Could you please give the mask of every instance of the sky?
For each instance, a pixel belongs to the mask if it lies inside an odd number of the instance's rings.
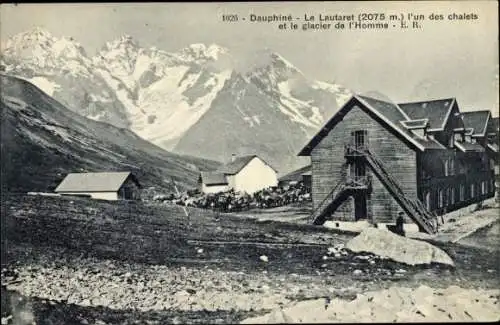
[[[217,44],[228,48],[233,55],[244,61],[257,51],[266,48],[279,53],[303,72],[308,78],[338,83],[359,93],[378,91],[397,102],[456,97],[462,110],[490,109],[498,117],[498,1],[480,1],[354,2],[296,2],[188,3],[64,4],[1,4],[0,9],[0,38],[2,42],[15,34],[37,27],[46,29],[55,36],[72,37],[83,45],[88,54],[94,54],[107,42],[125,34],[131,35],[142,47],[154,47],[167,51],[176,51],[193,43]],[[357,18],[359,13],[409,14],[423,14],[425,18],[418,29],[392,28],[388,30],[341,30],[303,31],[304,15],[313,15],[354,14]],[[250,22],[250,14],[263,15],[282,14],[300,18],[298,30],[279,30],[278,23]],[[450,14],[476,14],[477,20],[448,20]],[[239,22],[222,22],[222,14],[238,14]],[[431,14],[445,16],[443,21],[429,20]]]

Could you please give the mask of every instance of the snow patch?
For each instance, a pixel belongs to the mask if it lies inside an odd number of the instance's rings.
[[[256,115],[252,116],[253,119],[257,125],[260,125],[260,120],[258,116]]]
[[[32,78],[28,80],[50,96],[52,97],[55,91],[57,91],[61,89],[60,85],[54,82],[49,80],[45,77],[39,76]]]
[[[193,125],[198,121],[201,116],[210,108],[212,102],[224,85],[225,81],[230,77],[231,71],[227,70],[213,75],[214,85],[210,92],[203,96],[198,98],[190,105],[185,97],[182,93],[187,89],[195,84],[199,77],[199,74],[184,75],[190,70],[188,66],[169,67],[164,77],[157,81],[140,93],[138,105],[147,115],[135,116],[132,120],[132,130],[142,137],[156,144],[160,144],[166,141],[174,140],[178,138]],[[147,117],[148,115],[155,115],[157,118],[153,124],[147,124]],[[179,81],[184,80],[179,87]]]

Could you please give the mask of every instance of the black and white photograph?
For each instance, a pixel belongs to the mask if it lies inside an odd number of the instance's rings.
[[[500,322],[499,30],[498,1],[323,1],[64,3],[1,3],[0,8],[0,57],[1,325],[218,324],[470,322]]]

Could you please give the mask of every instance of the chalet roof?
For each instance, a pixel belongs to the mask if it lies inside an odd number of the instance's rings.
[[[462,113],[463,119],[464,124],[466,128],[471,128],[474,130],[472,136],[484,136],[486,132],[488,124],[489,119],[491,114],[489,110],[482,110],[478,111],[464,112]]]
[[[492,143],[488,143],[487,146],[489,149],[495,153],[498,153],[499,148],[497,144]]]
[[[403,103],[397,105],[412,119],[420,119],[429,118],[429,130],[443,130],[449,117],[454,104],[457,101],[453,98],[449,98],[445,99],[440,99],[436,100],[415,102]]]
[[[319,131],[303,148],[298,155],[303,156],[310,155],[312,150],[347,113],[351,108],[357,105],[372,117],[380,123],[393,134],[398,137],[410,147],[414,149],[422,151],[430,149],[447,149],[432,136],[424,137],[412,131],[413,130],[424,127],[428,125],[430,131],[436,131],[444,128],[448,120],[456,100],[452,98],[420,102],[396,104],[366,96],[354,95]],[[462,143],[458,143],[464,150],[473,151],[485,150],[478,144],[466,145]],[[462,118],[457,125],[459,129],[463,128]],[[465,129],[467,135],[467,131],[471,133],[473,129]]]
[[[309,155],[311,151],[328,133],[342,118],[346,114],[345,110],[349,109],[353,106],[357,104],[378,121],[385,125],[387,129],[400,138],[412,148],[422,151],[426,149],[440,149],[445,148],[435,140],[430,138],[422,138],[405,127],[404,123],[411,120],[405,112],[399,108],[396,104],[365,96],[355,95],[334,115],[316,135],[299,153],[299,155]]]
[[[279,178],[279,181],[297,181],[301,179],[301,175],[311,171],[312,167],[311,165],[307,165],[291,172]]]
[[[485,151],[484,147],[479,144],[475,143],[461,142],[455,141],[454,144],[460,151],[465,152],[483,152]]]
[[[474,133],[474,129],[472,128],[465,128],[465,133],[463,134],[468,135],[473,135]]]
[[[401,122],[405,128],[410,129],[422,129],[428,126],[429,122],[430,121],[426,118],[422,119],[414,120],[401,121]]]
[[[234,161],[230,162],[225,165],[221,166],[216,172],[224,174],[229,175],[233,175],[238,173],[252,160],[256,157],[272,168],[272,169],[276,171],[274,168],[261,158],[256,155],[247,155],[245,156],[235,157]]]
[[[208,185],[227,185],[228,183],[226,176],[222,173],[214,172],[201,172],[201,180],[203,184]]]
[[[499,117],[490,117],[490,120],[489,125],[491,129],[496,131],[497,134],[499,131],[500,126],[499,123]]]
[[[92,173],[69,173],[58,186],[55,190],[55,192],[114,192],[119,190],[128,177],[132,175],[131,172],[96,172]]]

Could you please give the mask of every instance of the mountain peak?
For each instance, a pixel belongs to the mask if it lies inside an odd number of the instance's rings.
[[[138,43],[131,35],[127,34],[124,34],[111,41],[105,43],[105,49],[109,51],[110,50],[121,48],[132,48],[136,49],[140,47]]]
[[[2,49],[3,54],[9,59],[19,62],[29,62],[41,68],[47,68],[51,67],[64,66],[64,62],[70,60],[78,60],[83,61],[87,59],[86,54],[82,46],[72,38],[60,37],[55,37],[45,29],[38,27],[32,29],[15,35],[10,38]]]
[[[188,46],[180,51],[181,57],[190,60],[197,60],[201,59],[218,60],[220,56],[228,53],[227,49],[223,47],[213,43],[207,46],[206,44],[202,43],[195,43]]]
[[[53,38],[53,35],[46,29],[39,26],[36,26],[36,27],[21,33],[17,35],[19,35],[26,36],[24,37],[30,36],[38,38]]]
[[[36,27],[24,32],[19,33],[9,38],[5,46],[7,49],[12,48],[25,48],[35,44],[40,44],[42,43],[51,46],[55,39],[50,32],[40,27]]]

